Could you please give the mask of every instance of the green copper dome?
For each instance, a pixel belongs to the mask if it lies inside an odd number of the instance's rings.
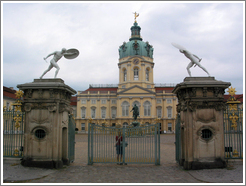
[[[120,59],[128,56],[132,56],[137,55],[144,56],[148,57],[153,58],[153,47],[147,42],[143,42],[141,37],[140,34],[141,27],[140,26],[139,27],[137,22],[135,22],[133,26],[131,28],[131,37],[127,43],[125,42],[119,47],[119,51]]]

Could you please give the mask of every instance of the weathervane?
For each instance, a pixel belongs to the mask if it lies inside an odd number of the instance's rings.
[[[137,22],[136,19],[139,15],[139,13],[135,13],[137,12],[133,13],[135,17],[135,24]]]

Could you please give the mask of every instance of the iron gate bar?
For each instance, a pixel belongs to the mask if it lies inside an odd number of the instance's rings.
[[[68,137],[69,135],[68,142],[68,154],[69,162],[72,163],[74,161],[75,157],[75,130],[76,126],[75,128],[76,125],[72,115],[67,116],[69,117],[68,130]]]
[[[180,115],[178,112],[176,120],[175,133],[175,144],[176,162],[180,163],[179,162],[181,158],[181,135],[180,120]]]

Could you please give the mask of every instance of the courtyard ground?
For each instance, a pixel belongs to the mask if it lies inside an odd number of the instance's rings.
[[[24,167],[20,164],[20,160],[4,159],[3,162],[3,183],[17,183],[15,182],[26,183],[150,183],[197,183],[243,183],[244,170],[243,161],[241,160],[229,162],[228,167],[223,169],[186,170],[185,170],[176,163],[175,158],[175,134],[161,134],[160,143],[161,157],[160,161],[161,165],[137,165],[131,164],[127,165],[105,164],[99,164],[87,165],[87,161],[88,156],[87,152],[88,148],[88,134],[76,134],[75,155],[75,161],[69,166],[65,166],[61,169],[48,169]]]

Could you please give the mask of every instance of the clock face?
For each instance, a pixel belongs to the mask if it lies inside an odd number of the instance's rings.
[[[134,64],[138,64],[139,63],[139,59],[134,59],[133,62]]]

